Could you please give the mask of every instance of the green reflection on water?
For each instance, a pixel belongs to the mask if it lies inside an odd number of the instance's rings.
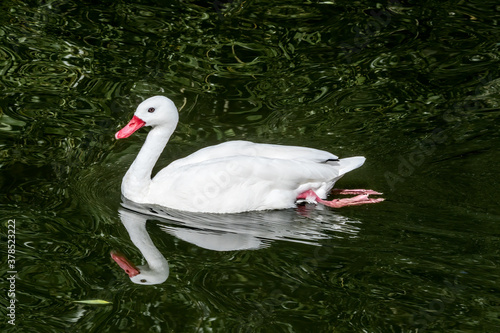
[[[185,1],[84,2],[60,1],[3,1],[0,5],[0,166],[2,240],[7,240],[7,220],[16,218],[16,297],[16,328],[2,320],[1,331],[24,332],[183,331],[324,331],[415,332],[419,331],[492,332],[499,327],[498,285],[499,186],[497,148],[500,142],[497,127],[500,96],[498,22],[500,10],[494,1],[405,2],[345,1],[234,1],[216,7],[215,2]],[[288,211],[272,224],[269,215],[253,217],[263,245],[261,249],[215,252],[180,238],[172,230],[195,230],[153,217],[146,226],[154,244],[170,263],[170,276],[165,283],[151,287],[134,285],[110,259],[109,251],[118,248],[140,265],[143,256],[130,239],[118,216],[121,179],[147,134],[142,133],[126,142],[114,142],[113,133],[128,119],[137,103],[153,94],[168,94],[181,109],[181,122],[158,167],[209,144],[235,139],[309,146],[328,150],[341,156],[364,155],[369,159],[363,168],[345,177],[339,186],[373,188],[385,192],[386,203],[373,207],[334,210]],[[286,221],[296,233],[261,232]],[[101,307],[75,303],[76,300],[109,300],[113,305]],[[310,232],[307,242],[296,242]],[[7,314],[3,300],[0,315]],[[8,271],[4,258],[0,269]]]

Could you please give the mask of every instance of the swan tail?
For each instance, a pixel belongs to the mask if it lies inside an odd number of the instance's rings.
[[[359,156],[355,156],[357,157],[344,158],[337,161],[334,163],[338,163],[339,174],[339,178],[340,177],[349,172],[353,170],[358,168],[363,165],[365,161],[365,157]]]

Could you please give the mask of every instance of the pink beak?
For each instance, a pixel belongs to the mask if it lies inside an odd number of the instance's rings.
[[[126,138],[133,134],[136,131],[145,125],[145,122],[141,119],[134,115],[133,117],[127,125],[115,134],[115,138],[118,139]]]
[[[133,277],[139,274],[140,274],[140,272],[135,265],[130,262],[125,256],[114,251],[111,251],[111,256],[114,261],[127,273],[129,277]]]

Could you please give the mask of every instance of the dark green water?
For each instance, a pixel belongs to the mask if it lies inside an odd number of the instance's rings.
[[[498,332],[500,326],[500,227],[499,188],[500,42],[499,33],[500,5],[495,1],[225,1],[77,1],[4,1],[0,2],[0,215],[2,288],[0,330],[4,332]],[[167,95],[181,108],[180,125],[159,162],[159,168],[202,147],[234,139],[308,146],[328,150],[342,157],[365,155],[367,163],[338,182],[340,188],[369,188],[384,192],[385,203],[334,210],[311,206],[289,211],[251,213],[217,219],[202,215],[184,215],[170,218],[121,213],[120,181],[146,137],[145,129],[128,140],[115,141],[113,134],[129,120],[139,101],[156,94]],[[144,263],[142,254],[130,238],[126,226],[129,219],[138,220],[136,233],[148,233],[155,247],[168,259],[170,274],[164,283],[147,286],[134,284],[110,257],[110,250],[119,250],[137,264]],[[15,269],[15,326],[8,323],[10,274]],[[15,218],[15,262],[8,262],[10,226]],[[108,301],[105,305],[74,303],[87,300]]]

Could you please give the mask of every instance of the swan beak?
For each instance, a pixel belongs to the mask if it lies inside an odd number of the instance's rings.
[[[112,251],[111,254],[112,259],[127,273],[130,278],[140,274],[140,272],[135,265],[130,262],[125,256],[114,251]]]
[[[141,119],[134,115],[133,117],[128,124],[115,134],[115,138],[118,139],[126,138],[133,134],[136,131],[145,125],[145,122]]]

